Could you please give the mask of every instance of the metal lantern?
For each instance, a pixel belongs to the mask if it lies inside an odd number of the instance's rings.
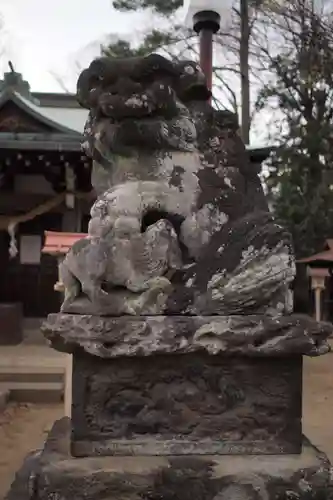
[[[216,33],[219,29],[221,21],[224,24],[225,19],[229,19],[230,17],[233,1],[231,0],[184,0],[183,4],[186,12],[185,24],[189,27],[193,27],[195,30],[195,18],[205,13],[215,14],[211,18],[217,18],[217,22],[213,23],[215,24]]]

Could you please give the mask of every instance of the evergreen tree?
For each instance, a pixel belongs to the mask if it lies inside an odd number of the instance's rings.
[[[114,0],[113,5],[117,10],[126,11],[134,11],[140,9],[151,9],[159,14],[166,15],[173,14],[177,9],[183,5],[183,0]]]
[[[333,96],[333,25],[329,16],[323,18],[314,11],[312,2],[305,0],[294,0],[281,9],[277,15],[275,28],[283,38],[284,49],[278,54],[273,55],[267,50],[265,55],[270,61],[270,66],[274,76],[270,83],[264,86],[258,100],[257,109],[278,110],[283,118],[282,131],[278,139],[278,147],[274,152],[268,166],[267,186],[271,194],[276,215],[292,233],[297,257],[306,256],[322,249],[326,238],[332,237],[333,233]]]

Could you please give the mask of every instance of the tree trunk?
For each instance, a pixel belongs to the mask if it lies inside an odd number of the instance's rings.
[[[242,124],[241,128],[242,132],[242,137],[245,144],[249,144],[250,124],[250,92],[249,69],[249,44],[250,34],[249,15],[248,0],[240,0],[241,28],[240,51],[240,62],[241,84],[241,100],[242,108],[241,112],[242,120]]]

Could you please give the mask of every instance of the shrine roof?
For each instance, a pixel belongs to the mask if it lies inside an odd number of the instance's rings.
[[[327,239],[325,245],[325,249],[321,252],[305,258],[301,259],[297,261],[298,263],[311,264],[311,263],[315,264],[328,262],[333,262],[333,239]]]
[[[298,260],[298,263],[309,263],[322,262],[333,262],[333,250],[329,250],[314,255],[309,257]]]
[[[9,101],[13,102],[20,108],[41,122],[58,132],[66,134],[70,134],[81,135],[83,131],[84,125],[87,115],[87,110],[82,108],[46,107],[40,106],[37,101],[29,99],[14,90],[9,90],[5,89],[0,95],[0,107]]]
[[[54,232],[49,231],[45,231],[45,241],[42,253],[54,255],[65,255],[73,245],[76,242],[87,237],[87,234],[83,233]]]
[[[0,82],[0,108],[2,108],[8,103],[12,103],[27,115],[38,121],[48,129],[53,134],[60,133],[69,136],[73,136],[80,140],[83,132],[86,119],[87,119],[88,111],[79,105],[74,94],[71,94],[31,92],[29,82],[25,81],[20,73],[15,72],[11,63],[9,63],[11,71],[4,74],[3,78]],[[0,135],[4,132],[10,132],[10,130],[1,130]]]
[[[88,115],[88,111],[83,108],[76,108],[54,107],[40,107],[40,111],[42,115],[55,122],[61,126],[66,127],[70,129],[70,131],[79,133],[81,135],[83,132],[85,123]]]

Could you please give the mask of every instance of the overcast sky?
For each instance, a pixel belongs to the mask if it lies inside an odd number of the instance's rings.
[[[99,54],[100,44],[109,34],[131,39],[148,25],[150,27],[156,23],[156,19],[152,20],[147,14],[122,14],[113,10],[112,5],[112,0],[0,0],[0,14],[3,18],[3,27],[0,31],[0,47],[1,51],[0,64],[0,79],[4,71],[8,71],[8,60],[12,61],[16,71],[22,73],[24,78],[29,82],[33,91],[58,92],[67,90],[75,93],[77,77],[80,71],[77,66],[78,61],[83,68],[95,57]],[[262,142],[262,134],[266,135],[266,128],[262,117],[257,131],[255,126],[253,132],[256,141]],[[58,84],[60,79],[64,85]]]
[[[140,19],[137,15],[124,15],[114,11],[111,6],[111,0],[0,0],[0,13],[3,17],[5,34],[1,33],[1,37],[4,53],[2,57],[1,69],[8,70],[7,60],[11,59],[16,70],[22,73],[34,91],[61,91],[60,87],[51,75],[51,71],[62,76],[66,76],[77,54],[81,56],[87,46],[90,46],[89,56],[93,47],[98,51],[98,41],[110,33],[126,34],[132,30],[133,26],[137,26]]]

